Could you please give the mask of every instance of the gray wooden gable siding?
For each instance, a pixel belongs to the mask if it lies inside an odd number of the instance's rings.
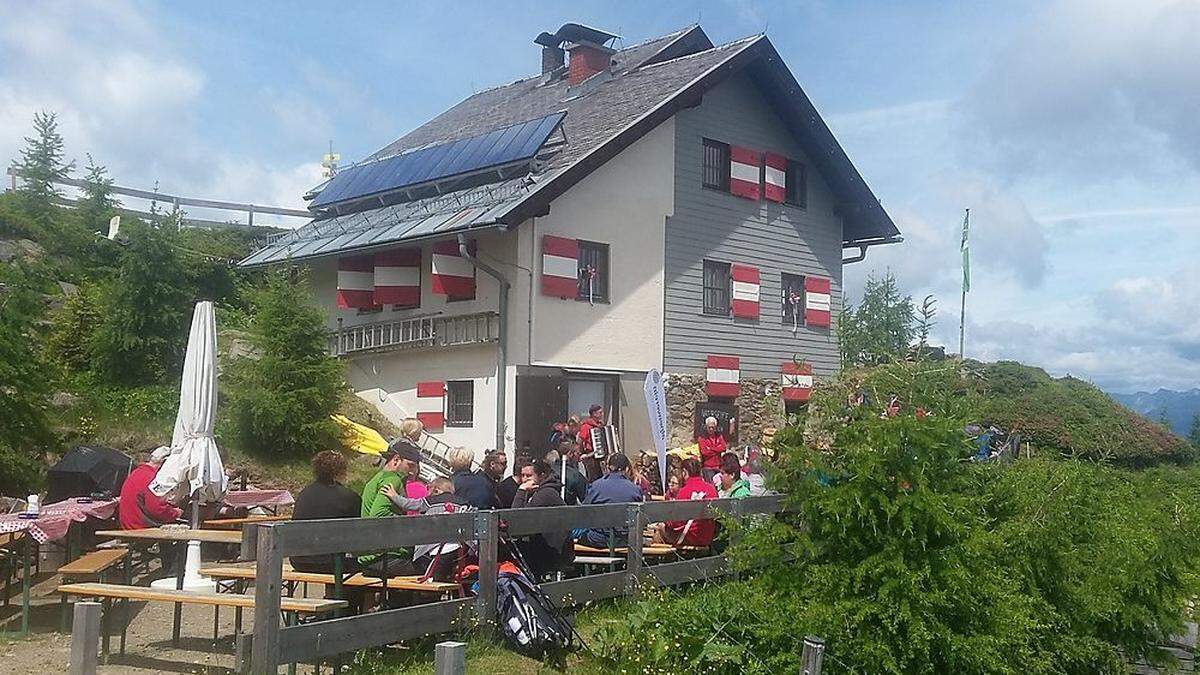
[[[807,209],[765,201],[756,202],[702,187],[702,138],[708,138],[761,151],[774,151],[804,162],[806,158],[772,109],[745,75],[732,79],[708,92],[699,106],[679,112],[676,117],[676,163],[675,210],[666,223],[664,370],[703,374],[708,354],[739,355],[742,377],[778,378],[781,363],[795,356],[812,364],[816,376],[829,376],[838,370],[836,322],[842,303],[841,285],[842,223],[834,213],[834,198],[809,162]],[[755,265],[760,271],[760,316],[757,321],[703,314],[703,260]],[[830,277],[834,325],[829,328],[811,328],[801,325],[796,333],[782,318],[781,277],[781,273]]]

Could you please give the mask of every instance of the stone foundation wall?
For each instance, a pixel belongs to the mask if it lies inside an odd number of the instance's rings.
[[[786,417],[778,379],[744,379],[739,384],[739,396],[733,402],[738,408],[739,443],[743,445],[757,443],[764,427],[782,427]],[[664,376],[666,391],[666,398],[670,421],[668,448],[680,447],[694,442],[694,418],[697,402],[708,402],[704,376],[669,373]]]

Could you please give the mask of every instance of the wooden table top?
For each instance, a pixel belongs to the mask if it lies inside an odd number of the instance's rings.
[[[98,537],[110,537],[127,540],[162,541],[198,541],[211,543],[240,544],[242,540],[242,535],[240,531],[234,530],[179,529],[173,528],[168,529],[159,527],[134,530],[103,530],[95,532]]]

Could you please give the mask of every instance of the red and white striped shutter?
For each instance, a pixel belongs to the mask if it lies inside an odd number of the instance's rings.
[[[827,327],[831,326],[831,279],[808,276],[804,279],[805,293],[805,323],[810,326]]]
[[[579,249],[577,240],[553,235],[543,235],[543,244],[542,294],[549,296],[563,298],[575,298],[578,293],[578,263]]]
[[[735,356],[709,355],[707,359],[706,378],[706,392],[710,397],[729,398],[736,398],[739,392],[740,372],[740,358]]]
[[[431,251],[431,288],[433,293],[455,298],[469,298],[475,295],[475,269],[471,262],[461,256],[457,241],[443,241],[433,244]],[[468,245],[473,249],[475,245],[473,241]]]
[[[417,382],[416,395],[416,417],[424,426],[428,430],[443,430],[445,419],[444,411],[445,385],[444,381]]]
[[[786,200],[786,182],[787,158],[778,154],[767,152],[764,158],[764,195],[766,199],[783,204]]]
[[[731,264],[732,288],[732,313],[734,317],[758,319],[760,315],[760,279],[759,270],[755,267],[738,264]]]
[[[400,248],[375,254],[374,285],[374,300],[376,305],[394,305],[400,308],[414,308],[420,306],[421,294],[421,251],[417,248]]]
[[[797,363],[793,361],[788,361],[781,364],[781,379],[782,397],[785,401],[794,402],[804,402],[809,400],[813,384],[812,370],[811,365],[804,363]]]
[[[737,146],[730,146],[730,192],[734,195],[749,199],[758,200],[760,196],[760,163],[761,157],[758,152]]]
[[[375,307],[374,294],[374,255],[361,255],[359,256],[346,256],[338,259],[337,285],[337,307],[344,309],[371,309]]]

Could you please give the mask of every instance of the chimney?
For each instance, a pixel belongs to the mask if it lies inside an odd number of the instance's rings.
[[[568,80],[570,85],[577,85],[586,79],[597,73],[607,70],[611,64],[611,57],[616,51],[600,44],[588,41],[570,42],[567,47],[567,51],[570,55],[568,66]]]
[[[560,47],[543,45],[541,60],[542,66],[541,71],[543,75],[556,71],[564,65],[565,59],[565,51]]]

